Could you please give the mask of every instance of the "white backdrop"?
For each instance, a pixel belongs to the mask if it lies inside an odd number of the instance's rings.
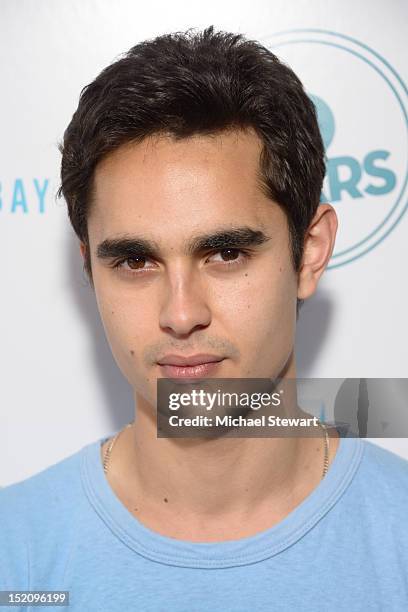
[[[118,429],[133,417],[133,392],[115,364],[106,341],[91,288],[86,284],[76,238],[69,226],[65,203],[54,199],[59,183],[59,154],[56,146],[76,107],[80,90],[117,56],[141,40],[166,32],[210,25],[260,40],[291,65],[316,99],[330,161],[330,176],[325,183],[325,195],[336,207],[340,222],[338,242],[330,268],[322,279],[318,292],[303,307],[298,325],[297,346],[298,377],[408,377],[407,322],[408,221],[406,184],[407,162],[407,93],[403,82],[407,80],[406,32],[408,4],[398,0],[388,2],[255,0],[240,4],[235,1],[196,3],[178,0],[145,3],[123,0],[2,0],[0,4],[0,135],[0,258],[1,264],[0,358],[0,486],[18,481],[71,454],[93,440]],[[408,458],[407,439],[375,439],[378,443]]]

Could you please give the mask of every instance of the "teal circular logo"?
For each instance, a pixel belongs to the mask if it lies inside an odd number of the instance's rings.
[[[353,261],[370,252],[388,236],[401,220],[408,207],[407,189],[408,185],[408,90],[399,74],[381,55],[363,43],[343,34],[319,29],[298,29],[277,33],[265,40],[265,44],[296,72],[315,105],[326,154],[326,173],[321,201],[330,203],[335,207],[339,222],[335,248],[328,268],[336,268]]]
[[[325,101],[317,96],[309,95],[314,103],[318,116],[318,121],[320,130],[324,144],[325,150],[327,151],[333,139],[335,131],[335,121],[333,112]]]

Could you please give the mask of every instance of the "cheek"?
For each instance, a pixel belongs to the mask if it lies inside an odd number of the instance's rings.
[[[146,345],[146,337],[151,329],[150,322],[152,315],[152,310],[146,307],[133,295],[122,293],[116,289],[111,291],[106,285],[98,286],[95,282],[95,292],[99,311],[107,339],[113,355],[118,366],[130,383],[134,384],[135,374],[143,369],[141,349]]]
[[[269,267],[268,274],[260,273],[256,276],[245,276],[234,284],[230,291],[219,292],[218,297],[222,323],[227,333],[239,346],[242,357],[243,375],[248,377],[265,376],[271,376],[271,367],[275,370],[283,367],[293,348],[296,325],[296,303],[297,287],[296,280],[291,269],[279,268],[271,273]]]
[[[274,269],[270,266],[264,266],[255,273],[246,273],[229,284],[221,284],[214,293],[214,298],[224,315],[232,322],[243,327],[249,323],[251,327],[258,325],[262,328],[280,326],[284,320],[291,320],[296,305],[297,285],[295,276],[291,269],[280,267]]]

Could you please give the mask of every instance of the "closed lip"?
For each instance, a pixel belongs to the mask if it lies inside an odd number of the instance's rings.
[[[193,366],[202,364],[206,363],[219,362],[225,358],[215,355],[209,354],[198,354],[186,357],[178,355],[173,354],[169,354],[158,360],[157,364],[162,365],[189,366]]]

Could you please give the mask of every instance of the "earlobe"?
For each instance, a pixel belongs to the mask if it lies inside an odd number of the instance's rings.
[[[82,242],[80,240],[80,252],[81,254],[83,259],[85,259],[86,249],[86,245]]]
[[[298,276],[298,292],[297,297],[300,299],[307,299],[315,292],[320,278],[328,264],[334,248],[336,234],[338,225],[338,221],[336,213],[333,207],[327,203],[319,205],[316,213],[305,235],[304,248],[301,267]]]

